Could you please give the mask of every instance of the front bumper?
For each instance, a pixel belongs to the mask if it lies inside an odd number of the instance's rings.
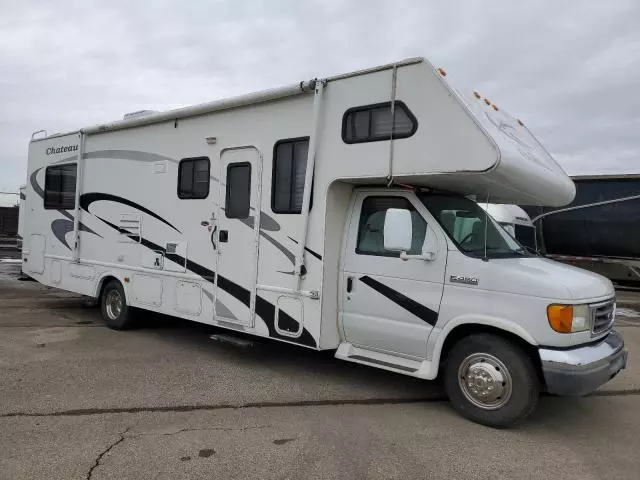
[[[605,338],[595,344],[562,350],[540,348],[539,352],[542,364],[542,369],[548,392],[556,395],[575,396],[585,395],[592,392],[615,376],[618,372],[626,367],[627,359],[627,352],[624,348],[624,342],[621,335],[615,331],[611,331]]]

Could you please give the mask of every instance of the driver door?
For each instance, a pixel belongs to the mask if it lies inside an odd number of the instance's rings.
[[[398,192],[381,194],[360,192],[356,197],[344,254],[344,270],[342,276],[342,304],[340,318],[345,339],[355,346],[415,359],[426,359],[427,339],[436,322],[443,291],[446,261],[446,242],[439,231],[433,229],[425,219],[429,217],[425,208],[408,193]],[[412,247],[408,254],[422,254],[427,233],[435,236],[436,253],[433,261],[400,259],[399,254],[384,250],[384,219],[388,208],[398,208],[410,210],[412,219]]]

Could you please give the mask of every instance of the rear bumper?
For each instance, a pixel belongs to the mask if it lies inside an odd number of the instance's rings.
[[[592,392],[615,376],[618,372],[626,367],[627,359],[627,352],[624,348],[624,342],[621,335],[615,331],[611,331],[603,340],[595,344],[564,350],[547,349],[543,348],[539,349],[543,373],[548,392],[556,395],[577,396],[585,395]]]

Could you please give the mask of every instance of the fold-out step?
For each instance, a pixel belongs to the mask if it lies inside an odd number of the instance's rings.
[[[348,343],[341,343],[336,353],[336,357],[344,360],[373,366],[406,374],[412,374],[418,371],[423,364],[423,362],[393,355],[370,350],[355,346]]]

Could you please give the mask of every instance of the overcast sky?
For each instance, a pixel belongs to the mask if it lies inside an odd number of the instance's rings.
[[[53,133],[121,118],[124,113],[144,109],[163,110],[394,61],[410,56],[426,56],[435,64],[446,68],[457,87],[477,90],[525,122],[569,173],[640,172],[640,0],[587,1],[543,0],[432,1],[320,0],[119,1],[63,0],[50,1],[0,0],[0,190],[15,190],[26,181],[26,157],[31,132],[44,128]]]

